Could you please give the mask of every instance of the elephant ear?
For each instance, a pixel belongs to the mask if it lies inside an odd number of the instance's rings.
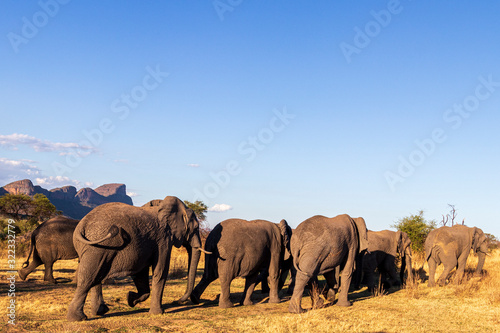
[[[282,219],[279,224],[280,233],[282,237],[283,243],[283,245],[285,249],[285,260],[287,260],[290,256],[290,241],[292,233],[291,227],[287,224],[286,220]]]
[[[476,227],[473,228],[472,237],[472,242],[471,247],[474,251],[474,253],[477,253],[478,250],[481,246],[486,240],[486,237],[481,229],[480,229]]]
[[[176,197],[171,196],[167,196],[161,203],[158,215],[160,222],[164,224],[168,224],[168,226],[173,236],[174,246],[179,247],[183,244],[188,230],[188,223],[187,208],[183,202]]]
[[[358,236],[359,252],[360,253],[363,251],[368,249],[368,241],[367,230],[365,221],[362,217],[358,217],[353,219],[356,226],[358,232]]]
[[[405,252],[407,248],[410,251],[408,252],[411,256],[411,240],[406,232],[402,232],[403,251],[404,252]]]
[[[395,253],[397,253],[401,254],[404,252],[403,239],[402,233],[401,231],[397,231],[396,234],[396,249]]]
[[[291,229],[287,223],[286,220],[282,219],[279,224],[280,232],[282,236],[284,246],[288,248],[289,248],[289,244],[291,236]]]

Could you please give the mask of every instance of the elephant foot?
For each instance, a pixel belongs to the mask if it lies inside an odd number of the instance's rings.
[[[333,289],[329,289],[326,296],[327,301],[332,302],[334,301],[336,297],[337,291]]]
[[[44,282],[50,284],[57,284],[57,281],[54,279],[44,279]]]
[[[189,303],[189,302],[186,298],[186,300],[179,299],[179,300],[173,302],[174,305],[185,305]]]
[[[131,307],[135,307],[135,305],[146,300],[149,296],[150,295],[149,293],[143,294],[142,295],[134,292],[129,292],[128,294],[127,301],[129,306]]]
[[[351,302],[347,300],[339,300],[336,304],[337,306],[346,307],[352,306],[352,302]]]
[[[246,306],[250,305],[254,305],[255,303],[253,301],[249,300],[245,300],[242,302],[240,302],[240,305]]]
[[[68,312],[67,316],[67,320],[71,322],[78,321],[82,321],[87,320],[87,316],[82,312],[75,312],[77,313],[72,312]]]
[[[97,310],[92,309],[92,315],[96,316],[102,316],[108,312],[109,312],[109,308],[105,303],[101,303],[98,308]]]
[[[229,300],[219,300],[219,307],[222,308],[229,308],[234,307],[234,304]]]
[[[292,313],[298,314],[306,312],[300,305],[301,304],[294,304],[297,302],[290,302],[289,307],[289,312]]]
[[[24,270],[20,270],[18,273],[18,274],[20,278],[20,279],[24,281],[26,278],[28,274],[25,273]]]
[[[269,303],[271,303],[276,304],[281,302],[281,299],[279,297],[275,298],[273,297],[269,299]]]
[[[162,312],[164,312],[162,308],[161,307],[159,308],[150,308],[149,313],[153,315],[160,315],[164,313]]]

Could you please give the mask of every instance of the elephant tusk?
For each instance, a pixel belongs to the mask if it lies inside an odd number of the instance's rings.
[[[195,248],[195,249],[202,252],[206,254],[212,254],[212,252],[207,251],[202,248],[199,247]]]

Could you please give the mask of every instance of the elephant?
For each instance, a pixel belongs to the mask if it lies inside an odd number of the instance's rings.
[[[18,273],[22,281],[39,266],[43,264],[45,266],[44,281],[52,283],[56,283],[53,274],[53,265],[56,260],[67,260],[77,258],[77,253],[73,245],[73,233],[79,221],[63,216],[56,216],[38,226],[31,234],[31,241],[29,254],[27,259]],[[33,256],[32,263],[29,262],[31,256]]]
[[[375,288],[374,277],[374,271],[378,268],[380,287],[384,286],[385,289],[405,283],[405,270],[407,270],[407,279],[412,281],[413,277],[412,272],[412,262],[411,241],[406,232],[385,230],[379,231],[374,231],[368,230],[368,237],[369,245],[366,253],[360,257],[361,264],[356,268],[355,279],[355,289],[359,289],[359,285],[361,281],[361,275],[364,274],[369,292],[374,292]],[[401,265],[399,281],[397,277],[396,260],[398,254],[401,259]]]
[[[477,276],[481,273],[485,258],[488,253],[488,241],[486,236],[481,229],[474,227],[468,227],[464,225],[455,225],[450,227],[445,226],[432,230],[428,235],[425,242],[425,259],[428,263],[429,269],[429,276],[428,287],[435,287],[435,277],[436,267],[442,263],[445,269],[438,279],[439,286],[443,286],[451,270],[455,267],[457,268],[455,280],[456,285],[460,283],[463,277],[467,260],[471,249],[478,255],[478,264],[475,273]]]
[[[202,279],[194,289],[190,297],[193,303],[198,304],[201,296],[208,285],[216,279],[220,278],[221,290],[218,307],[227,308],[234,306],[230,299],[230,284],[235,277],[242,277],[246,278],[244,291],[240,301],[240,305],[252,305],[251,296],[260,275],[264,276],[268,274],[270,287],[269,298],[269,303],[279,303],[280,299],[278,294],[280,274],[280,267],[283,273],[283,264],[290,256],[289,240],[291,236],[291,229],[285,220],[275,223],[263,220],[255,220],[249,221],[241,219],[228,219],[215,226],[206,239],[205,250],[213,253],[205,255],[205,265]]]
[[[293,260],[291,256],[287,260],[283,260],[283,261],[280,265],[280,273],[278,285],[278,292],[280,292],[284,286],[287,278],[290,272],[290,282],[287,293],[290,293],[293,280],[294,271],[293,270]],[[269,293],[270,291],[269,285],[268,281],[269,273],[267,269],[260,272],[257,280],[256,285],[257,287],[261,282],[261,293]]]
[[[128,304],[133,307],[138,303],[144,301],[150,296],[149,275],[149,267],[152,267],[151,303],[149,313],[154,314],[163,314],[161,303],[169,268],[172,246],[178,247],[183,246],[188,250],[190,261],[188,271],[187,291],[180,301],[186,300],[193,289],[196,271],[202,249],[199,231],[199,223],[194,212],[175,196],[167,196],[155,206],[137,207],[121,203],[109,203],[96,207],[83,218],[77,226],[73,235],[73,242],[80,259],[77,285],[73,299],[69,305],[67,315],[68,321],[79,321],[87,318],[83,310],[88,291],[92,291],[92,314],[102,315],[109,310],[105,305],[102,298],[102,281],[114,277],[132,276],[138,292],[128,292]]]
[[[294,266],[296,270],[295,285],[289,307],[289,313],[301,313],[305,311],[301,306],[302,296],[306,285],[320,274],[324,276],[330,290],[335,290],[340,285],[339,298],[337,302],[337,306],[351,306],[352,304],[348,299],[348,294],[357,256],[368,248],[367,229],[363,218],[351,218],[347,213],[332,218],[316,215],[300,223],[291,237],[291,251]]]

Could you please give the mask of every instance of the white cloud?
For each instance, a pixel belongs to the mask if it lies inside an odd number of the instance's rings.
[[[128,190],[126,194],[130,197],[135,197],[139,196],[139,194],[135,192],[128,192]]]
[[[78,188],[82,185],[80,181],[74,180],[64,176],[49,176],[51,177],[36,178],[34,183],[48,189],[72,185]],[[91,183],[85,183],[85,186],[93,184]]]
[[[47,189],[50,189],[63,186],[72,185],[78,188],[82,188],[82,184],[80,181],[71,179],[69,177],[57,176],[44,177],[42,171],[34,164],[37,162],[30,160],[12,160],[5,158],[0,158],[0,186],[3,186],[15,181],[26,179],[31,179],[35,185],[39,185]],[[90,182],[85,182],[83,185],[87,187],[91,187],[94,185]]]
[[[215,204],[215,205],[207,210],[210,212],[223,212],[228,211],[233,209],[233,207],[229,205],[225,204]]]
[[[40,175],[41,173],[40,169],[37,166],[33,165],[34,161],[28,160],[12,160],[5,158],[0,158],[0,186],[5,185],[14,181],[20,180]]]
[[[190,167],[197,168],[201,166],[198,164],[188,164],[186,165]]]
[[[86,156],[97,151],[95,147],[82,145],[77,143],[58,143],[40,139],[24,134],[15,133],[8,135],[0,135],[0,146],[2,146],[14,150],[18,150],[20,145],[25,145],[31,148],[37,152],[57,152],[61,155],[65,155],[78,153],[81,156]]]

